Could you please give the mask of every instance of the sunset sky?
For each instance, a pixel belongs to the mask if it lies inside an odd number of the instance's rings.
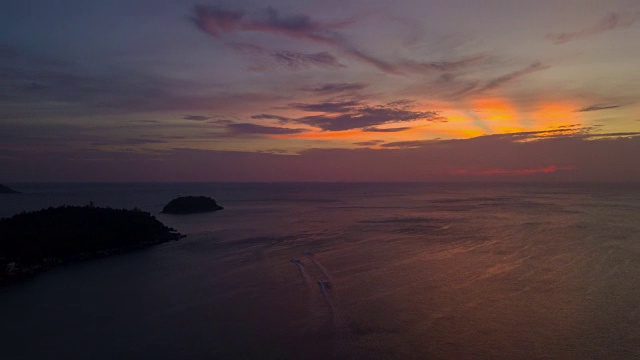
[[[640,3],[636,0],[588,1],[581,0],[499,1],[408,0],[392,1],[241,1],[198,2],[178,0],[46,1],[12,0],[0,2],[0,182],[37,181],[467,181],[640,181]]]

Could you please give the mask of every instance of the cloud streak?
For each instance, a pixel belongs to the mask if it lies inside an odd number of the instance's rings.
[[[555,33],[547,34],[545,38],[557,45],[598,35],[612,30],[630,27],[640,19],[640,14],[638,13],[621,15],[616,13],[610,13],[605,16],[597,23],[589,27],[577,31],[571,32]]]
[[[279,50],[273,51],[257,45],[233,42],[228,42],[224,44],[234,51],[241,54],[248,55],[258,58],[269,59],[277,64],[294,71],[299,70],[307,69],[313,66],[317,66],[327,68],[342,68],[346,66],[340,64],[336,57],[327,52],[308,53],[304,52]]]
[[[312,65],[329,68],[337,68],[344,67],[344,65],[340,64],[334,56],[327,52],[307,53],[288,51],[277,51],[269,53],[269,54],[276,62],[290,69],[294,70],[307,69]]]
[[[481,88],[477,89],[477,92],[481,92],[489,90],[494,89],[514,80],[538,71],[544,70],[549,68],[549,66],[545,65],[540,62],[536,62],[524,68],[495,78],[490,80],[484,85]]]
[[[268,33],[289,38],[324,44],[339,50],[352,58],[373,66],[386,73],[398,74],[402,73],[393,65],[364,52],[348,42],[336,30],[355,23],[354,18],[334,23],[323,23],[312,20],[310,16],[301,14],[289,15],[283,15],[277,10],[271,7],[257,13],[249,14],[241,10],[231,10],[216,6],[199,5],[194,8],[194,12],[191,18],[192,22],[202,31],[218,39],[223,39],[224,36],[246,31]]]
[[[185,120],[198,121],[203,121],[211,119],[211,117],[198,115],[186,115],[181,118]]]
[[[365,89],[369,85],[362,83],[324,83],[326,84],[319,85],[315,87],[304,89],[303,90],[316,93],[325,95],[328,94],[332,94],[346,92],[356,91]]]
[[[404,69],[416,72],[431,72],[435,71],[442,72],[450,72],[460,70],[479,63],[486,59],[486,56],[482,55],[477,55],[475,56],[469,57],[458,60],[429,62],[422,62],[407,60],[403,61],[401,65]]]
[[[378,132],[385,133],[398,132],[405,131],[411,129],[411,127],[405,127],[385,128],[371,127],[367,127],[362,129],[363,131],[368,132]]]
[[[575,112],[587,112],[604,110],[618,108],[622,105],[612,105],[596,104],[594,105],[588,106],[580,109]]]

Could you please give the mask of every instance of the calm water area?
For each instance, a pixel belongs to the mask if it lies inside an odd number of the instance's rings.
[[[0,288],[0,359],[609,359],[640,358],[640,184],[442,184],[408,183],[159,183],[95,184],[9,184],[23,194],[0,195],[0,217],[62,204],[144,209],[188,237],[139,251],[61,266],[21,283]],[[179,195],[209,195],[226,209],[217,212],[188,215],[161,215],[162,206]]]

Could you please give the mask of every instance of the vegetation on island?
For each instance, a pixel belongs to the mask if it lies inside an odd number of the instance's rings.
[[[136,209],[130,210],[95,207],[91,204],[86,206],[64,206],[20,214],[0,220],[0,284],[23,278],[63,263],[108,255],[145,247],[176,239],[183,237],[174,229],[166,226],[149,213]]]
[[[19,193],[19,192],[12,189],[4,185],[0,184],[0,194],[8,194]]]
[[[215,200],[204,196],[187,196],[185,197],[181,197],[171,200],[163,209],[162,213],[173,214],[188,214],[221,210],[224,208],[217,204]]]

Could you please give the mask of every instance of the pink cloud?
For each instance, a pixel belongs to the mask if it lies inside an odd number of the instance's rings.
[[[302,39],[334,45],[338,45],[338,34],[333,31],[354,22],[351,20],[334,23],[322,23],[312,20],[308,15],[282,15],[275,9],[270,7],[260,13],[248,15],[243,11],[224,9],[219,7],[203,6],[196,6],[192,21],[203,31],[217,38],[221,37],[223,33],[231,34],[240,31],[250,31],[272,33],[298,39]]]

